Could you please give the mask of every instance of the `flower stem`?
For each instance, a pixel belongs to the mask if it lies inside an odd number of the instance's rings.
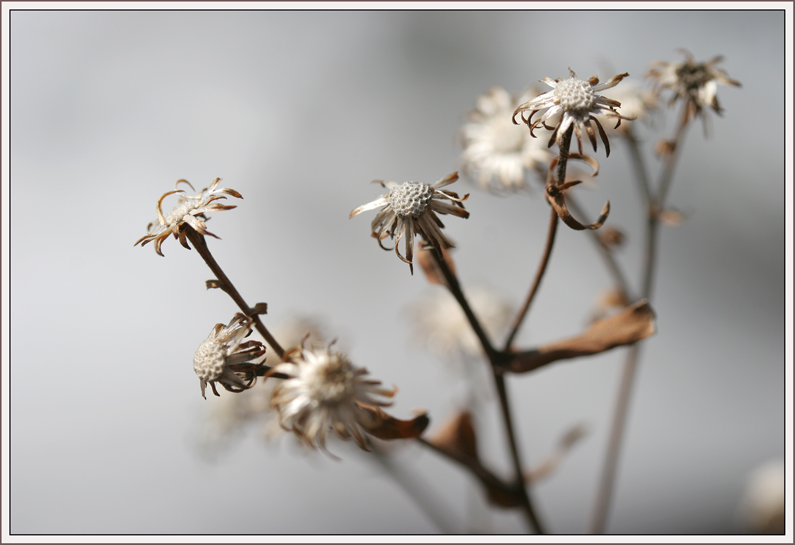
[[[496,351],[479,321],[472,310],[462,290],[459,282],[455,274],[453,273],[440,250],[435,247],[429,245],[430,250],[440,269],[445,279],[447,286],[461,307],[480,342],[489,360],[493,364],[500,360],[500,354]]]
[[[623,367],[611,427],[607,451],[600,479],[591,526],[591,533],[600,534],[604,532],[612,500],[618,462],[620,456],[630,399],[639,360],[640,346],[636,344],[629,349]],[[665,159],[656,195],[650,190],[640,158],[639,152],[633,152],[638,156],[634,159],[641,191],[646,200],[647,216],[645,255],[641,296],[649,300],[653,291],[656,268],[659,233],[659,216],[664,207],[666,197],[672,182],[675,163],[682,145],[688,122],[687,104],[685,104],[673,142],[672,149]]]
[[[505,344],[504,352],[508,351],[525,317],[536,294],[548,264],[555,238],[558,218],[556,211],[552,208],[545,249],[538,267],[534,281],[520,311],[515,319],[510,333]],[[573,125],[565,133],[561,142],[557,168],[557,181],[549,174],[545,185],[549,186],[553,184],[559,186],[565,182],[565,178],[569,154],[569,149],[573,133]]]
[[[512,327],[504,346],[504,352],[509,350],[528,311],[538,289],[547,267],[554,243],[557,229],[558,217],[556,212],[553,208],[551,211],[545,249],[538,267],[534,281],[526,298],[521,309],[515,319]]]
[[[544,529],[536,514],[532,504],[528,490],[528,486],[525,480],[521,460],[518,449],[518,443],[516,439],[504,375],[495,371],[494,376],[496,386],[499,395],[502,415],[505,426],[515,473],[516,484],[518,488],[524,512],[531,530],[538,534],[545,534]]]
[[[191,228],[190,226],[186,226],[186,236],[191,242],[193,246],[201,256],[216,277],[220,284],[219,287],[230,296],[244,314],[252,318],[257,330],[281,359],[284,355],[284,350],[281,346],[270,333],[261,321],[258,314],[254,312],[247,304],[213,257],[206,243],[205,237]]]
[[[520,500],[531,530],[537,533],[543,533],[542,527],[534,511],[524,480],[524,473],[522,467],[510,411],[510,406],[502,372],[498,370],[501,363],[505,358],[505,352],[497,352],[491,343],[477,318],[474,314],[461,288],[457,278],[450,269],[441,252],[433,246],[433,255],[442,272],[448,287],[460,305],[479,340],[490,363],[499,396],[516,478],[516,484]],[[482,476],[478,474],[478,469],[459,460],[459,463],[466,465],[483,480]],[[426,443],[433,448],[437,448],[421,439],[421,442]]]

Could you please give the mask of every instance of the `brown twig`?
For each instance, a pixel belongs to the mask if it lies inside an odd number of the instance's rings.
[[[205,237],[186,225],[186,236],[214,274],[219,282],[218,287],[228,294],[238,306],[244,314],[251,317],[257,330],[280,358],[283,358],[285,351],[270,333],[261,321],[257,312],[251,307],[249,307],[212,255],[206,243]]]

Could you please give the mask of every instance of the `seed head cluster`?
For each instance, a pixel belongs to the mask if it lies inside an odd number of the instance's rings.
[[[388,203],[398,216],[418,218],[426,211],[433,197],[433,188],[427,184],[416,182],[406,182],[394,188],[387,196],[386,199]]]

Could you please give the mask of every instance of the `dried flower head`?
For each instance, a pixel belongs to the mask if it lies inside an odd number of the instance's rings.
[[[599,84],[597,76],[593,76],[586,81],[578,78],[575,72],[569,69],[570,75],[568,79],[559,78],[555,80],[548,78],[540,80],[554,89],[518,106],[513,115],[513,122],[516,123],[516,115],[521,113],[522,121],[528,125],[531,135],[536,136],[532,133],[539,125],[549,128],[544,121],[560,113],[560,118],[554,129],[548,144],[550,148],[554,141],[560,146],[565,135],[572,126],[578,145],[579,154],[583,154],[581,134],[584,128],[595,152],[597,147],[595,132],[591,122],[596,125],[609,157],[610,150],[607,136],[596,115],[617,119],[616,128],[620,125],[622,119],[627,120],[633,119],[620,114],[614,109],[621,106],[620,102],[602,96],[595,93],[616,86],[628,73],[616,75],[603,84]],[[548,109],[538,120],[532,121],[533,116],[542,109]],[[524,111],[530,111],[529,118],[524,117]]]
[[[332,350],[332,345],[321,347],[307,347],[305,340],[300,347],[285,353],[284,362],[272,368],[274,373],[283,373],[289,377],[275,388],[270,404],[279,411],[282,427],[295,433],[309,446],[326,451],[326,438],[330,430],[345,440],[353,437],[359,447],[368,450],[363,432],[379,424],[372,408],[391,405],[378,397],[392,397],[397,389],[388,390],[379,386],[381,382],[366,379],[367,371],[354,366],[345,355]]]
[[[280,380],[273,379],[263,381],[236,395],[220,397],[217,401],[208,405],[204,414],[201,430],[200,443],[208,452],[218,451],[229,445],[233,437],[245,426],[249,424],[255,426],[259,436],[266,441],[273,441],[286,434],[279,421],[279,413],[271,405],[271,399],[274,389],[280,384]],[[301,316],[294,316],[278,323],[272,330],[273,335],[288,347],[298,345],[304,337],[309,337],[320,346],[324,345],[321,325],[312,318]],[[273,366],[281,362],[278,354],[271,354],[268,359],[268,365]]]
[[[740,86],[740,83],[729,78],[725,72],[715,66],[724,58],[718,55],[706,63],[696,63],[690,52],[684,49],[679,49],[686,58],[685,62],[673,63],[659,61],[652,64],[646,76],[653,80],[657,92],[667,89],[673,92],[669,104],[673,103],[680,99],[685,102],[687,120],[700,116],[706,120],[703,115],[703,107],[711,107],[717,114],[721,115],[723,111],[719,104],[717,97],[717,84]]]
[[[262,374],[263,367],[261,363],[252,362],[264,355],[266,348],[258,341],[243,341],[251,332],[253,322],[251,318],[238,313],[227,326],[217,323],[208,337],[199,347],[194,356],[194,370],[200,380],[202,396],[206,398],[205,389],[209,382],[215,396],[219,395],[214,384],[218,382],[229,392],[239,392],[249,388],[254,384],[257,376]]]
[[[200,234],[218,237],[206,230],[206,213],[210,212],[233,209],[236,205],[224,205],[216,201],[227,198],[223,194],[243,199],[239,192],[229,188],[216,188],[222,179],[216,178],[209,187],[204,189],[195,196],[186,195],[184,190],[176,189],[183,182],[193,189],[192,185],[186,180],[182,179],[177,181],[175,185],[175,190],[163,194],[158,201],[156,208],[158,219],[147,226],[148,233],[134,244],[143,246],[154,240],[156,253],[162,256],[161,245],[172,233],[185,248],[189,248],[184,231],[187,225]],[[165,217],[161,209],[164,198],[173,194],[180,194],[178,205]]]
[[[510,121],[510,116],[520,101],[515,99],[505,89],[495,86],[477,99],[476,108],[467,114],[468,122],[461,127],[460,135],[464,150],[461,156],[462,171],[483,189],[498,192],[512,191],[527,188],[526,176],[528,172],[539,171],[543,174],[544,164],[548,162],[551,155],[539,140],[530,136],[528,132],[517,127]],[[534,95],[539,93],[530,91]]]
[[[416,182],[406,182],[400,185],[392,181],[384,182],[379,180],[373,181],[389,189],[390,192],[369,203],[354,209],[350,214],[349,219],[367,210],[383,207],[377,214],[371,224],[372,235],[383,249],[390,250],[383,246],[381,241],[389,236],[395,239],[395,252],[402,261],[407,262],[413,275],[413,250],[415,234],[419,234],[438,250],[454,247],[441,230],[444,226],[437,214],[450,214],[467,219],[470,213],[465,210],[462,202],[468,198],[468,194],[461,198],[454,192],[440,190],[458,179],[458,173],[454,172],[433,185]],[[399,252],[399,242],[405,237],[405,257]]]

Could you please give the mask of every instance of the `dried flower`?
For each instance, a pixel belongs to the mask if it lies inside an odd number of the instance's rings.
[[[331,345],[323,347],[307,347],[305,340],[300,347],[285,353],[284,362],[275,366],[271,372],[284,374],[291,378],[286,379],[275,388],[270,404],[279,411],[282,426],[289,431],[293,431],[309,446],[328,452],[325,447],[327,434],[331,430],[344,440],[353,437],[359,447],[368,451],[363,431],[381,424],[373,408],[388,406],[392,403],[380,400],[377,396],[392,397],[397,389],[388,390],[379,386],[381,382],[366,379],[367,371],[354,366],[345,355],[331,350]]]
[[[180,183],[184,183],[193,189],[192,185],[187,180],[181,179],[176,182],[175,189],[162,195],[158,201],[156,208],[158,217],[157,222],[151,222],[147,227],[148,233],[134,244],[144,246],[153,240],[156,253],[163,256],[160,248],[163,242],[173,233],[174,238],[179,238],[180,242],[185,248],[189,248],[184,231],[185,226],[189,226],[202,235],[208,235],[219,238],[205,229],[206,213],[210,212],[233,209],[236,205],[224,205],[215,201],[227,198],[221,193],[243,199],[239,192],[229,188],[217,188],[221,179],[217,177],[209,187],[204,189],[195,196],[186,196],[184,190],[176,189]],[[161,208],[163,200],[168,196],[174,194],[181,194],[176,207],[165,217]]]
[[[363,212],[383,206],[371,223],[372,235],[383,249],[388,250],[380,243],[384,238],[391,237],[395,239],[395,252],[402,261],[407,262],[413,275],[413,250],[415,234],[419,234],[438,250],[454,247],[441,230],[444,226],[437,214],[450,214],[464,218],[469,218],[469,212],[465,210],[462,202],[468,198],[468,194],[461,198],[454,192],[440,190],[458,179],[458,173],[454,172],[433,185],[416,182],[406,182],[400,185],[391,181],[385,182],[378,180],[374,181],[389,189],[390,192],[369,203],[354,209],[350,214],[349,219]],[[405,258],[399,251],[400,240],[405,237]]]
[[[671,63],[659,61],[652,64],[646,76],[653,80],[658,94],[664,89],[673,90],[669,105],[680,99],[684,101],[688,120],[697,116],[703,116],[703,108],[707,106],[713,109],[717,114],[721,115],[723,111],[717,99],[717,84],[740,86],[740,82],[730,79],[724,71],[714,66],[724,58],[718,55],[706,63],[696,63],[689,51],[682,49],[678,49],[686,58],[685,62],[677,63]]]
[[[199,347],[194,356],[194,370],[200,380],[202,396],[206,398],[205,387],[209,383],[215,395],[219,395],[214,384],[218,382],[229,392],[239,392],[251,387],[264,368],[260,363],[251,363],[265,354],[266,347],[258,341],[241,342],[250,334],[253,322],[251,318],[238,313],[227,326],[217,323],[208,337]]]
[[[549,148],[554,141],[560,146],[567,131],[572,126],[578,145],[578,151],[582,154],[582,146],[581,133],[584,128],[595,152],[597,147],[595,133],[592,123],[596,125],[609,157],[610,148],[606,133],[596,116],[598,114],[617,119],[616,128],[620,125],[621,119],[628,120],[632,119],[618,113],[615,108],[622,106],[620,102],[595,94],[599,92],[616,86],[628,73],[616,75],[605,83],[599,85],[597,76],[593,76],[586,81],[578,79],[576,73],[569,68],[570,75],[569,79],[559,78],[555,80],[548,78],[540,80],[554,89],[518,106],[513,115],[513,122],[517,123],[515,117],[520,112],[522,121],[528,125],[531,135],[535,136],[532,132],[540,125],[549,128],[544,121],[561,112],[560,119],[554,129],[548,144]],[[532,117],[541,109],[548,109],[540,118],[533,122]],[[525,119],[524,111],[530,111],[529,117]]]
[[[518,102],[505,89],[495,86],[477,99],[476,108],[467,114],[468,122],[461,129],[460,134],[464,150],[461,156],[462,170],[483,189],[499,192],[512,191],[526,188],[526,174],[531,171],[544,170],[542,164],[547,163],[551,157],[549,152],[538,139],[531,137],[527,132],[516,127],[509,119]],[[530,91],[534,95],[539,93]]]
[[[272,379],[256,385],[241,393],[231,396],[222,396],[217,402],[209,404],[205,413],[201,433],[201,442],[204,447],[213,450],[217,450],[228,445],[234,434],[249,423],[255,425],[262,439],[270,441],[281,437],[285,432],[279,421],[279,414],[271,405],[272,392],[281,381]],[[294,316],[278,323],[272,331],[275,337],[287,346],[294,346],[300,343],[303,338],[308,336],[316,342],[322,341],[324,335],[320,332],[322,328],[314,319],[302,316]],[[268,357],[268,365],[273,366],[282,361],[276,353]]]

